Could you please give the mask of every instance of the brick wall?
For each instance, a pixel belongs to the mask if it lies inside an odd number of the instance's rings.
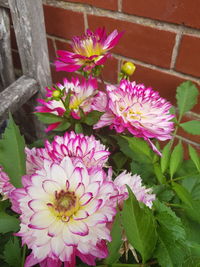
[[[118,46],[113,50],[114,56],[109,61],[104,71],[104,77],[107,82],[117,83],[117,72],[122,61],[127,60],[134,62],[137,68],[133,77],[138,83],[143,83],[147,86],[151,86],[160,92],[161,96],[165,97],[174,104],[176,87],[182,82],[186,80],[192,80],[200,89],[200,0],[92,0],[43,0],[48,44],[53,80],[56,82],[64,77],[70,75],[62,72],[56,74],[53,64],[55,57],[55,51],[58,49],[70,50],[70,38],[74,35],[82,34],[86,28],[95,29],[100,26],[105,26],[108,32],[117,29],[121,31],[125,30],[125,34],[120,41]],[[193,143],[200,147],[200,142],[199,137],[187,135],[181,131],[180,134],[185,141]],[[193,111],[188,113],[185,119],[192,118],[200,120],[200,98],[199,105],[194,108]]]

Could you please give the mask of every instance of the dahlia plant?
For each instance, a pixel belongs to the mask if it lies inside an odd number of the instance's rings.
[[[57,71],[75,72],[73,77],[47,87],[45,99],[38,99],[39,103],[34,112],[40,120],[47,125],[45,137],[30,144],[26,143],[11,115],[7,127],[0,140],[0,226],[1,240],[0,265],[6,267],[30,266],[51,267],[84,267],[89,266],[110,267],[137,267],[142,266],[181,267],[200,266],[200,217],[199,213],[200,201],[200,158],[195,148],[188,144],[188,155],[184,156],[184,148],[181,141],[177,141],[177,132],[179,127],[191,134],[200,135],[200,121],[181,122],[183,117],[197,102],[198,90],[195,85],[188,81],[181,84],[177,89],[177,105],[176,109],[154,89],[134,81],[135,65],[131,62],[127,62],[122,65],[118,84],[105,84],[101,73],[107,58],[111,56],[110,50],[119,42],[123,34],[115,30],[107,36],[104,28],[99,28],[93,32],[89,30],[82,36],[73,38],[72,43],[73,52],[59,51],[55,66]],[[98,78],[102,84],[98,86]],[[78,70],[79,78],[75,77]]]

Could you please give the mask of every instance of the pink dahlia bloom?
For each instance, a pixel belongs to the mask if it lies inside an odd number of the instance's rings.
[[[127,130],[132,134],[137,137],[141,137],[148,141],[152,146],[156,151],[156,149],[150,140],[150,138],[155,138],[162,141],[164,140],[171,139],[171,133],[173,130],[173,122],[169,121],[175,116],[169,113],[169,109],[171,108],[171,104],[164,99],[160,97],[159,93],[154,91],[150,88],[145,88],[145,86],[141,84],[137,84],[126,80],[122,80],[118,86],[111,85],[107,85],[108,104],[106,113],[102,115],[98,123],[94,127],[94,129],[100,128],[106,126],[110,126],[110,128],[114,128],[118,133],[125,132],[123,131]]]
[[[24,190],[24,195],[20,193],[15,201],[19,204],[20,212],[21,228],[17,235],[21,237],[23,243],[27,244],[28,248],[32,249],[32,253],[26,260],[25,266],[29,267],[38,263],[42,266],[59,266],[62,262],[71,267],[75,266],[75,256],[78,256],[84,262],[90,265],[95,265],[95,258],[106,258],[108,254],[106,246],[106,241],[111,241],[110,233],[107,224],[112,222],[116,212],[116,199],[114,196],[118,193],[113,182],[107,179],[105,172],[100,168],[87,169],[81,160],[72,161],[69,157],[65,157],[59,164],[50,162],[44,160],[44,165],[42,169],[38,170],[32,175],[24,177],[23,182],[24,188],[15,190],[15,194],[19,190]]]
[[[76,119],[80,119],[80,108],[84,114],[91,112],[94,108],[93,102],[94,102],[96,96],[98,96],[97,86],[97,80],[93,78],[89,78],[87,81],[84,77],[81,83],[78,78],[72,78],[71,82],[65,78],[63,85],[59,83],[56,84],[57,88],[52,87],[52,89],[46,88],[47,93],[46,95],[47,99],[37,99],[43,106],[36,106],[36,112],[45,113],[50,113],[64,118],[66,110],[64,103],[68,93],[70,92],[70,100],[69,107],[72,117]],[[59,126],[61,122],[57,122],[49,125],[49,126],[46,130],[47,132],[54,129]],[[56,92],[62,96],[55,99],[55,98]]]
[[[128,198],[128,192],[126,186],[127,185],[130,187],[135,196],[138,201],[142,202],[147,206],[150,208],[152,207],[153,203],[152,203],[155,199],[155,194],[152,194],[152,189],[150,188],[147,189],[146,187],[142,185],[142,181],[140,176],[138,175],[133,175],[125,171],[115,178],[114,183],[116,186],[119,192],[119,203],[123,203],[124,200]]]
[[[48,140],[45,143],[45,148],[34,148],[30,149],[26,148],[25,152],[27,157],[27,171],[29,174],[35,172],[35,170],[43,168],[43,161],[44,159],[55,162],[59,164],[65,156],[69,156],[73,160],[78,158],[82,160],[87,168],[95,167],[101,167],[105,166],[107,160],[110,153],[100,141],[96,140],[94,136],[85,136],[82,134],[77,134],[72,131],[71,132],[67,132],[62,136],[55,136],[51,144]]]
[[[99,28],[94,32],[88,29],[84,35],[79,37],[80,36],[75,36],[72,40],[72,46],[73,52],[71,52],[60,50],[57,51],[58,57],[55,63],[57,71],[62,71],[73,72],[78,70],[82,67],[84,71],[89,71],[97,65],[103,65],[110,54],[109,51],[111,49],[117,44],[123,33],[119,33],[115,29],[108,37],[104,28]]]
[[[0,193],[3,197],[3,200],[5,200],[9,198],[9,194],[16,188],[10,183],[10,178],[8,176],[5,172],[3,172],[1,165],[0,167]]]

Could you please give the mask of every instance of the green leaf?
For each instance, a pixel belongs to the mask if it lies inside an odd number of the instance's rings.
[[[183,205],[183,209],[184,208],[186,213],[191,219],[200,223],[200,212],[199,214],[200,206],[200,200],[194,200],[191,195],[184,187],[179,184],[175,183],[173,183],[173,189],[174,189],[178,196],[182,201],[185,205]]]
[[[119,152],[118,152],[114,154],[112,158],[118,170],[119,170],[123,167],[127,160],[127,159],[124,155],[123,153]]]
[[[162,155],[160,159],[161,169],[162,173],[164,173],[167,169],[169,164],[170,154],[170,150],[171,144],[169,143],[163,148],[162,153]]]
[[[25,148],[25,144],[24,137],[20,135],[20,132],[18,127],[13,120],[11,115],[10,114],[8,125],[6,129],[2,139],[0,141],[0,165],[2,165],[5,172],[7,173],[10,178],[12,184],[16,187],[22,187],[21,178],[26,172],[25,158],[25,154],[24,150]]]
[[[81,124],[80,123],[76,123],[75,126],[75,132],[78,133],[83,133],[83,129]]]
[[[10,266],[14,267],[19,266],[21,266],[22,257],[21,256],[21,249],[19,241],[20,240],[16,237],[12,237],[6,244],[4,250],[4,254],[3,254],[5,262],[7,262],[9,265]]]
[[[191,158],[199,172],[200,172],[200,158],[196,150],[190,145],[188,145],[190,158]]]
[[[49,124],[58,122],[62,122],[63,120],[63,118],[54,114],[50,113],[42,113],[39,112],[35,113],[39,120],[46,124]]]
[[[200,135],[200,121],[197,121],[193,120],[191,121],[185,122],[180,124],[181,127],[187,132],[194,135]]]
[[[154,254],[158,260],[159,264],[163,267],[174,267],[181,266],[184,260],[185,253],[184,249],[186,241],[186,235],[183,224],[180,219],[170,208],[166,206],[162,203],[157,200],[154,201],[155,213],[155,217],[158,222],[157,233],[158,231],[158,242],[156,250]]]
[[[185,231],[184,226],[181,220],[175,213],[172,209],[168,207],[160,201],[156,200],[155,202],[154,200],[155,213],[156,213],[155,217],[159,223],[159,225],[162,225],[162,227],[170,232],[170,234],[174,241],[179,240],[179,241],[183,241],[186,239],[186,235]]]
[[[178,241],[174,241],[170,236],[170,232],[162,228],[162,226],[158,226],[157,233],[158,231],[158,242],[157,247],[154,253],[154,257],[156,257],[160,266],[165,267],[181,267],[183,262],[184,262],[185,254],[183,245]]]
[[[181,185],[177,183],[173,182],[172,185],[173,189],[176,193],[178,196],[182,201],[184,203],[192,208],[193,205],[192,204],[193,199],[192,198],[191,194]]]
[[[124,203],[124,207],[122,213],[122,223],[124,227],[126,235],[130,244],[141,254],[143,263],[147,261],[151,256],[156,244],[157,238],[155,223],[155,221],[151,210],[142,203],[139,204],[131,190],[127,185],[129,193],[129,197]]]
[[[179,144],[175,146],[175,147],[171,155],[170,162],[170,177],[172,178],[176,172],[179,168],[183,160],[183,148],[181,142],[179,142]]]
[[[119,250],[123,242],[122,239],[122,231],[121,218],[121,214],[122,213],[118,212],[115,218],[114,222],[112,226],[111,234],[112,240],[109,244],[108,242],[108,247],[109,255],[107,259],[106,257],[105,263],[107,264],[111,264],[116,262],[119,258],[120,257]]]
[[[154,172],[160,184],[165,184],[166,183],[166,179],[163,174],[161,170],[161,168],[159,164],[157,163],[159,162],[156,162],[153,164],[154,168]]]
[[[200,174],[196,174],[198,175],[191,175],[186,178],[182,180],[182,184],[187,191],[191,194],[192,199],[196,200],[200,200]]]
[[[167,185],[161,184],[163,185],[157,185],[153,186],[153,193],[157,194],[156,195],[156,198],[160,200],[161,201],[169,202],[174,196],[175,195],[174,192],[169,185],[165,184]]]
[[[133,137],[121,136],[128,141],[130,149],[137,152],[138,154],[138,152],[145,155],[149,158],[152,159],[152,152],[148,144],[143,140],[139,138]]]
[[[92,111],[86,115],[86,117],[84,119],[84,123],[85,123],[90,126],[93,125],[98,122],[101,116],[102,115],[104,115],[102,114],[104,113],[94,110]]]
[[[5,233],[14,231],[15,233],[19,228],[19,221],[16,217],[9,215],[8,214],[4,212],[0,212],[0,233],[5,234]]]
[[[176,98],[177,100],[177,105],[179,110],[179,114],[181,118],[182,117],[184,113],[192,109],[197,102],[198,93],[198,89],[197,88],[192,82],[188,81],[184,82],[177,88]]]
[[[60,125],[53,130],[54,131],[64,131],[68,129],[71,125],[71,123],[66,121],[62,121]]]

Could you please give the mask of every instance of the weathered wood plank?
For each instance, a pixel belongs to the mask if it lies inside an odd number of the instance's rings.
[[[2,92],[0,94],[0,123],[6,118],[8,111],[14,112],[16,110],[23,104],[27,102],[34,94],[38,92],[38,85],[37,81],[32,78],[26,77],[27,76],[23,76],[13,83]]]
[[[9,5],[8,0],[0,0],[0,7],[3,6],[1,7],[9,8]]]
[[[13,66],[11,50],[10,28],[10,20],[8,12],[9,11],[4,8],[0,8],[0,74],[2,90],[8,86],[13,82],[15,81],[14,67]]]
[[[37,80],[40,86],[40,92],[45,93],[44,89],[46,86],[51,84],[51,79],[49,62],[45,29],[44,17],[43,13],[42,2],[41,0],[8,0],[9,4],[14,27],[16,37],[22,65],[23,74],[30,76]]]

